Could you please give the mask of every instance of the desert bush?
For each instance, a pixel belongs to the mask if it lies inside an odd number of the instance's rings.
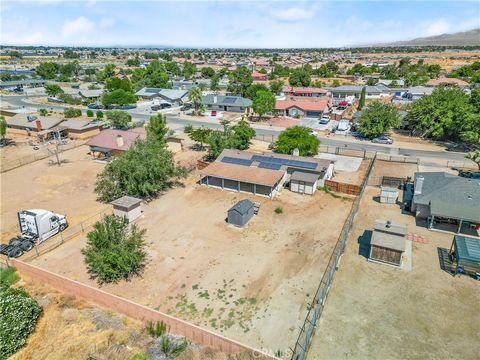
[[[80,109],[70,108],[66,108],[64,111],[64,115],[66,118],[70,118],[79,117],[82,115],[82,111]]]
[[[145,328],[148,334],[153,337],[157,338],[162,336],[166,334],[167,332],[167,325],[162,321],[159,321],[155,322],[148,322],[146,328]]]
[[[185,351],[188,346],[188,342],[184,339],[180,341],[176,341],[172,340],[169,336],[163,336],[162,341],[162,350],[166,357],[169,358],[174,358],[178,356],[184,351]]]
[[[11,285],[15,283],[19,278],[14,268],[10,267],[5,267],[7,268],[0,268],[0,285],[10,286]]]
[[[275,211],[276,214],[282,214],[283,212],[283,208],[281,207],[276,207],[274,211]]]
[[[6,359],[25,344],[30,333],[34,330],[37,320],[40,315],[42,310],[35,299],[31,297],[22,289],[18,289],[2,284],[0,288],[0,360]]]

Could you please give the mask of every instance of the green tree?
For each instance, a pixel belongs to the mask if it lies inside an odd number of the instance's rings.
[[[311,130],[303,126],[295,126],[285,130],[280,134],[278,139],[274,145],[274,151],[278,153],[287,154],[292,154],[294,149],[298,149],[301,156],[313,156],[317,154],[320,141],[317,136],[310,134]]]
[[[203,78],[213,78],[214,75],[215,77],[215,70],[213,68],[209,67],[203,67],[201,70],[201,74]]]
[[[478,149],[465,155],[465,159],[466,158],[470,160],[471,160],[477,164],[479,171],[480,169],[480,150]]]
[[[274,110],[276,101],[273,93],[267,90],[261,90],[256,93],[253,99],[252,103],[252,107],[255,112],[259,115],[259,119],[262,119],[263,115]]]
[[[94,229],[87,234],[87,241],[86,246],[82,251],[86,265],[91,276],[96,279],[99,284],[114,282],[124,279],[128,279],[133,275],[139,275],[145,264],[146,260],[145,243],[144,239],[145,229],[139,229],[136,224],[129,225],[127,218],[113,215],[107,215],[100,221],[94,224]]]
[[[45,91],[48,96],[56,97],[57,95],[65,93],[64,92],[64,90],[57,84],[49,84],[45,85]]]
[[[105,93],[102,97],[101,101],[104,106],[115,105],[125,105],[132,104],[136,103],[137,99],[135,95],[133,93],[126,91],[122,89],[116,89],[111,92],[107,93]]]
[[[227,90],[231,93],[245,97],[247,90],[253,82],[253,78],[249,69],[245,67],[240,67],[230,73],[229,78],[229,82]]]
[[[106,112],[106,117],[109,122],[110,122],[112,127],[118,129],[128,129],[132,118],[130,114],[125,111],[119,110],[113,110]]]
[[[197,68],[196,70],[196,65],[191,63],[191,62],[186,61],[188,62],[185,62],[183,68],[182,73],[185,78],[190,78],[196,74]]]
[[[193,129],[193,127],[189,133],[189,137],[194,141],[200,143],[200,150],[204,150],[204,145],[208,140],[209,136],[212,131],[212,129],[201,127],[202,128]],[[187,128],[186,131],[188,130]]]
[[[270,83],[270,90],[273,94],[277,95],[278,94],[282,91],[284,85],[284,81],[282,80],[272,80]]]
[[[97,176],[97,180],[95,186],[95,191],[98,195],[100,201],[109,202],[122,196],[127,195],[145,199],[153,199],[163,190],[172,185],[172,177],[180,178],[185,176],[186,172],[184,168],[175,166],[173,159],[173,154],[167,150],[165,146],[159,146],[158,141],[146,138],[148,140],[137,140],[129,149],[119,156],[113,161],[107,164],[103,171]]]
[[[266,85],[257,83],[254,83],[248,87],[244,95],[247,98],[253,100],[256,95],[258,91],[269,91],[268,87]]]
[[[159,114],[150,117],[149,123],[146,128],[148,137],[157,141],[162,142],[165,140],[165,137],[169,131],[167,125],[166,116],[163,114]]]
[[[120,79],[116,77],[113,77],[106,79],[106,84],[105,86],[107,90],[112,91],[119,89],[121,89],[127,92],[133,92],[132,84],[131,83],[129,79],[127,78]]]
[[[200,88],[198,87],[192,87],[188,92],[188,99],[193,103],[196,115],[198,112],[199,108],[202,103],[202,92]]]
[[[70,118],[79,117],[82,115],[82,111],[79,109],[71,108],[68,108],[64,109],[64,115],[66,118]]]
[[[140,64],[140,60],[138,56],[138,55],[134,57],[136,58],[129,59],[126,61],[126,65],[129,66],[139,66]]]
[[[359,101],[359,104],[358,109],[361,110],[365,105],[366,92],[366,88],[365,85],[362,89],[361,94]]]
[[[289,80],[289,84],[292,86],[301,86],[306,87],[310,85],[311,81],[310,73],[306,70],[302,68],[297,68],[299,69],[293,69],[290,75]]]
[[[235,149],[244,150],[248,149],[250,147],[251,141],[255,136],[256,134],[255,130],[251,128],[250,124],[243,119],[233,126],[234,142],[233,146]]]
[[[377,101],[370,104],[370,106],[364,110],[360,118],[359,129],[366,137],[374,137],[383,134],[388,131],[393,127],[400,125],[400,117],[396,108],[390,104],[384,104]]]
[[[92,117],[94,116],[94,112],[92,110],[88,109],[86,112],[87,117]]]
[[[43,108],[41,109],[39,109],[38,112],[40,116],[47,116],[48,114],[48,110]]]
[[[36,74],[41,77],[45,79],[54,79],[56,76],[59,69],[59,65],[57,63],[53,62],[41,62],[35,69]]]
[[[462,140],[473,143],[478,142],[480,138],[480,116],[469,96],[460,88],[453,86],[440,86],[435,89],[431,95],[422,98],[416,101],[411,105],[407,114],[406,119],[414,131],[420,131],[427,137],[439,140],[443,139],[448,140]]]
[[[113,77],[115,74],[116,68],[114,64],[107,64],[104,68],[103,70],[97,72],[96,76],[98,81],[104,81],[109,78]]]
[[[96,118],[99,119],[103,119],[104,115],[105,114],[101,111],[97,111],[96,114]]]
[[[3,139],[4,139],[6,135],[7,123],[4,116],[0,116],[0,138]]]

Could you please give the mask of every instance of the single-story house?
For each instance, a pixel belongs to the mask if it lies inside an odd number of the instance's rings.
[[[89,145],[92,156],[96,158],[101,157],[107,157],[114,156],[128,150],[135,140],[140,139],[146,139],[146,131],[134,129],[126,130],[106,129],[90,139],[86,144]]]
[[[471,179],[453,175],[445,172],[417,172],[414,179],[413,194],[411,209],[417,218],[427,219],[427,224],[429,229],[434,229],[450,231],[458,233],[470,234],[478,236],[480,220],[480,181],[476,179]]]
[[[456,85],[460,87],[465,88],[469,87],[469,83],[461,79],[455,78],[440,77],[438,78],[429,80],[426,84],[426,86],[431,87],[435,87],[441,85]]]
[[[134,94],[143,99],[148,100],[152,100],[156,98],[159,98],[167,102],[173,106],[179,106],[188,101],[188,90],[173,89],[151,88],[143,88]]]
[[[329,88],[330,92],[331,92],[334,99],[341,99],[345,98],[349,96],[355,96],[355,98],[360,99],[363,88],[365,87],[365,99],[379,99],[390,95],[392,90],[383,84],[378,84],[373,86],[368,85],[364,86],[360,85],[343,85],[336,87]]]
[[[65,119],[53,116],[41,116],[33,114],[22,113],[18,113],[10,118],[6,119],[8,131],[16,134],[41,136],[50,130],[56,127],[64,121]]]
[[[397,266],[400,266],[402,261],[402,256],[406,249],[406,245],[407,225],[395,224],[390,221],[384,221],[376,220],[374,229],[370,243],[369,261],[381,262]]]
[[[227,223],[237,226],[242,227],[248,223],[248,222],[253,216],[255,212],[255,204],[251,201],[247,199],[243,199],[238,202],[228,210],[227,215]]]
[[[163,89],[159,88],[150,88],[144,87],[135,93],[135,95],[142,99],[146,100],[150,100],[154,98],[159,96],[159,92]]]
[[[0,88],[3,89],[12,89],[16,88],[33,87],[44,86],[47,82],[46,80],[38,79],[21,79],[23,80],[2,81],[0,81]]]
[[[323,88],[305,87],[284,86],[282,90],[283,93],[287,96],[310,97],[318,97],[329,96],[329,91]]]
[[[249,99],[238,96],[225,96],[213,94],[209,94],[202,97],[202,104],[205,106],[206,110],[220,111],[235,112],[249,112],[253,102]]]
[[[332,104],[329,99],[321,99],[317,100],[311,99],[289,99],[285,100],[277,100],[275,106],[275,113],[281,116],[302,117],[313,118],[317,118],[321,117],[323,113],[329,111]]]
[[[103,94],[103,90],[99,89],[95,89],[93,90],[80,90],[78,94],[84,99],[87,99],[93,101],[98,101],[102,95]]]
[[[401,87],[405,86],[405,81],[402,79],[391,80],[389,79],[379,79],[377,83],[377,85],[384,85],[389,87],[393,85],[392,84],[396,86],[394,87]]]
[[[104,122],[97,120],[85,120],[69,119],[63,122],[62,122],[59,128],[67,132],[69,137],[75,139],[86,139],[99,134],[103,127]]]
[[[284,184],[289,184],[292,191],[304,194],[312,194],[316,191],[312,187],[323,186],[325,181],[333,176],[333,161],[320,159],[271,153],[265,154],[229,149],[225,149],[214,162],[202,169],[200,183],[207,186],[217,187],[223,189],[265,196],[272,198],[279,192]]]
[[[194,87],[197,86],[196,82],[195,82],[191,80],[172,80],[171,83],[172,89],[181,90],[189,90]]]
[[[434,89],[433,87],[417,86],[413,87],[408,88],[406,92],[402,95],[402,99],[413,101],[417,100],[425,96],[431,95],[433,93]]]
[[[253,71],[252,74],[253,80],[256,81],[266,81],[267,79],[267,74],[261,73],[262,72]]]

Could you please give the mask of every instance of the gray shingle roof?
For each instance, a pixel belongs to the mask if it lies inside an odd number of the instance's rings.
[[[460,177],[443,172],[416,172],[415,179],[422,175],[424,178],[421,194],[414,195],[413,200],[414,204],[430,205],[430,210],[432,215],[461,219],[473,222],[480,223],[480,180]]]
[[[54,116],[40,116],[32,114],[19,113],[6,120],[9,126],[14,126],[33,129],[36,129],[37,126],[35,121],[40,120],[41,130],[47,130],[52,128],[61,123],[64,119],[59,118]]]
[[[319,176],[318,174],[309,173],[305,172],[294,171],[292,174],[290,179],[293,181],[303,181],[309,183],[314,183],[318,180]]]
[[[231,106],[242,107],[250,107],[252,104],[252,100],[248,99],[238,96],[226,96],[209,94],[202,98],[202,103],[205,105]]]
[[[229,209],[229,211],[236,211],[240,214],[242,215],[248,212],[254,205],[254,203],[247,199],[243,199],[235,204],[232,208]]]

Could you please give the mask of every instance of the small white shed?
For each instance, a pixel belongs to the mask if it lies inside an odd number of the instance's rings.
[[[113,206],[113,211],[114,215],[122,217],[126,217],[131,222],[137,219],[142,213],[141,208],[141,201],[143,200],[134,197],[128,196],[124,196],[111,202]]]
[[[380,201],[381,203],[396,204],[399,195],[398,190],[390,187],[386,187],[382,186],[381,188]]]
[[[302,172],[298,171],[294,171],[290,178],[290,191],[310,195],[314,194],[317,188],[317,182],[319,178],[318,174]]]

